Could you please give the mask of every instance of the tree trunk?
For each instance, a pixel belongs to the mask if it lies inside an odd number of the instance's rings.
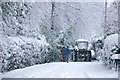
[[[118,40],[119,44],[118,45],[120,49],[120,1],[118,1],[118,27],[119,31],[118,32],[119,36]]]
[[[104,35],[106,36],[108,31],[107,22],[107,0],[105,0],[105,9],[104,22]]]
[[[51,29],[54,30],[54,16],[55,4],[56,3],[52,2],[52,6],[51,15]]]

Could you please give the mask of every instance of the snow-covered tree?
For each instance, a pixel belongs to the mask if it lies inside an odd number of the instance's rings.
[[[117,33],[119,32],[118,25],[118,3],[119,2],[116,1],[112,2],[110,5],[109,3],[109,7],[106,7],[106,10],[105,15],[106,13],[105,19],[104,28],[104,32],[105,36],[106,36]],[[106,3],[106,5],[107,5],[107,4]]]
[[[2,71],[7,71],[16,69],[21,68],[28,66],[30,66],[34,64],[43,63],[45,62],[45,57],[49,56],[47,54],[47,52],[48,44],[45,37],[41,32],[41,28],[39,26],[41,25],[36,25],[41,23],[39,22],[41,21],[37,21],[37,24],[36,24],[34,20],[37,17],[31,17],[36,13],[32,13],[32,8],[36,8],[35,7],[33,3],[22,3],[14,2],[16,3],[10,2],[3,2],[2,5],[2,20],[3,18],[2,24],[3,36],[2,40],[3,56],[3,66]]]

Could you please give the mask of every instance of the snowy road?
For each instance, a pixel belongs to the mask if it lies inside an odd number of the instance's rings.
[[[102,65],[101,63],[97,62],[72,62],[68,63],[64,62],[55,62],[51,63],[48,63],[40,65],[36,65],[31,67],[28,67],[23,69],[19,69],[12,71],[11,71],[7,73],[2,74],[2,77],[5,78],[117,78],[118,76],[117,72],[116,72],[113,70],[109,70]]]

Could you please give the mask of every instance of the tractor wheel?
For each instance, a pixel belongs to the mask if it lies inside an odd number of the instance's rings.
[[[90,63],[92,59],[91,55],[91,51],[89,51],[88,53],[89,57],[88,55],[89,59],[89,61]]]

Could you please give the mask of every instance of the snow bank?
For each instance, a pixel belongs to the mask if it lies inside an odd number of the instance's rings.
[[[112,34],[114,35],[107,36],[105,40],[104,41],[104,46],[105,56],[107,57],[111,56],[109,55],[113,53],[110,51],[116,48],[117,45],[118,47],[118,34]]]
[[[114,35],[107,36],[107,37],[104,42],[106,46],[107,45],[110,46],[110,47],[116,45],[118,45],[118,34],[112,34]]]
[[[113,34],[108,36],[107,36],[105,40],[104,39],[104,43],[103,52],[101,56],[103,57],[101,58],[103,63],[109,68],[115,68],[114,60],[112,63],[111,59],[114,59],[112,60],[120,58],[118,57],[120,56],[116,54],[116,53],[118,49],[118,34]]]

